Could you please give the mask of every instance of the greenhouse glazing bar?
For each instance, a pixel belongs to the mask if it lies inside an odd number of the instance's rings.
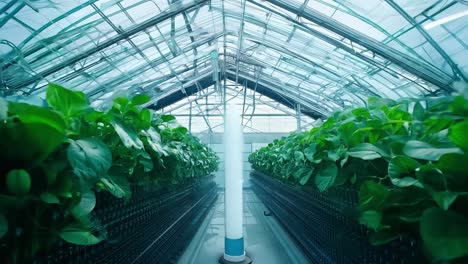
[[[202,4],[206,4],[209,0],[198,0],[186,5],[179,9],[161,13],[157,15],[153,18],[127,31],[124,31],[120,34],[103,42],[92,48],[82,53],[63,62],[49,68],[15,85],[10,89],[17,89],[31,84],[38,80],[54,73],[79,61],[108,47],[135,34],[155,25],[172,17],[186,11],[198,6]]]
[[[308,9],[304,9],[302,13],[302,17],[338,34],[354,42],[359,44],[373,52],[385,58],[411,73],[424,79],[436,85],[441,88],[446,89],[450,86],[452,80],[450,77],[433,67],[427,67],[430,65],[421,65],[421,63],[413,60],[409,57],[405,57],[399,52],[370,38],[369,37],[330,18],[315,11]],[[300,9],[287,1],[269,0],[264,0],[290,12],[298,14]],[[253,0],[248,1],[255,3]]]
[[[416,28],[420,33],[431,45],[444,59],[450,66],[455,75],[461,78],[466,81],[468,81],[468,79],[443,49],[435,41],[426,31],[426,30],[421,27],[420,23],[416,22],[411,16],[396,3],[392,0],[384,0],[391,6],[399,13],[409,22],[410,22],[412,26]]]
[[[358,58],[368,63],[377,67],[379,71],[382,70],[391,74],[396,74],[418,86],[422,89],[431,94],[434,93],[425,87],[416,82],[405,75],[402,75],[394,70],[388,67],[388,64],[383,65],[377,61],[376,61],[371,58],[367,57],[360,53],[355,51],[352,47],[350,47],[339,41],[334,39],[327,35],[304,24],[288,16],[257,2],[251,2],[255,5],[260,7],[281,17],[294,24],[303,28],[308,32],[313,35],[325,41],[334,46],[347,52],[353,56]],[[450,90],[446,87],[439,87],[443,90],[446,91]]]
[[[211,76],[211,71],[198,75],[196,79],[191,80],[183,84],[184,88],[188,93],[180,95],[184,97],[189,96],[195,93],[200,90],[195,83],[199,82],[201,83],[200,88],[204,89],[212,85],[213,83]],[[171,96],[176,93],[181,91],[180,87],[177,86],[164,91],[159,95],[154,97],[148,102],[143,106],[148,107],[162,100]],[[155,107],[158,109],[162,108],[172,103],[172,99],[167,105],[160,106],[159,104]],[[183,98],[175,98],[176,102],[177,101]]]
[[[159,100],[177,91],[179,88],[175,87],[172,89],[170,89],[164,92],[165,95],[162,94],[148,103],[148,105],[152,104],[154,101]],[[296,97],[297,96],[287,93],[287,90],[279,89],[274,89],[275,93],[282,94],[287,97],[292,99]],[[227,74],[227,78],[235,82],[236,80],[237,79],[237,81],[241,82],[245,81],[245,79],[236,78],[236,73],[234,72],[230,72]],[[317,112],[319,116],[321,116],[330,110],[321,110],[323,111],[318,110],[317,106],[313,107],[314,106],[310,105],[306,108],[313,109]],[[199,81],[203,80],[209,75],[207,74],[203,75],[199,75],[198,78],[197,78],[192,81]],[[249,79],[249,83],[256,83],[261,80],[258,80],[256,77],[255,80]],[[204,89],[211,85],[211,83],[206,87],[201,87],[201,89]],[[246,87],[252,89],[253,89],[250,84]],[[243,71],[242,73],[239,73],[239,76],[244,75]],[[306,98],[304,98],[298,99],[302,101]],[[187,83],[183,86],[187,88]],[[266,96],[273,96],[270,94]],[[202,83],[206,83],[207,82],[203,81]],[[269,84],[269,88],[271,88],[270,85],[272,84]],[[292,109],[294,109],[294,106],[292,106]],[[268,89],[272,91],[274,90],[270,89]],[[283,98],[283,103],[285,102]],[[309,114],[306,115],[310,115],[310,112]]]
[[[184,20],[184,22],[186,26],[188,33],[189,31],[191,43],[195,43],[195,39],[192,34],[193,32],[193,30],[190,23],[188,18],[186,12],[184,12],[182,13]],[[196,67],[198,59],[196,57],[198,54],[197,48],[195,46],[193,49],[194,56],[195,58],[193,62],[193,66],[195,70],[195,74],[197,70],[197,67]]]
[[[282,111],[282,114],[278,113],[270,113],[266,114],[258,113],[243,113],[242,116],[246,117],[255,116],[268,117],[272,116],[279,117],[292,117],[297,118],[298,114],[303,114],[301,113],[290,113],[283,110],[285,109],[279,109],[277,105],[272,104],[266,101],[254,97],[250,95],[246,95],[246,99],[247,98],[258,101],[260,103]],[[204,116],[209,117],[220,117],[224,115],[221,112],[218,114],[209,113],[211,114],[204,114],[204,111],[200,111],[196,113],[192,113],[192,109],[190,106],[188,114],[171,114],[177,117],[200,117]],[[189,100],[181,104],[176,107],[168,109],[164,109],[164,113],[171,113],[176,110],[188,105],[190,105],[196,100]],[[214,104],[214,107],[207,109],[210,111],[219,110],[219,104]],[[197,100],[204,98],[215,93],[216,92],[212,91],[205,95],[197,98]],[[230,91],[235,92],[235,89],[227,89]],[[205,106],[209,106],[206,103]]]
[[[260,83],[263,87],[267,87],[268,93],[258,91],[259,90],[257,86],[257,92],[261,93],[269,97],[274,97],[274,99],[294,109],[294,105],[292,102],[296,101],[306,106],[309,110],[314,111],[317,115],[311,115],[311,113],[305,114],[314,117],[316,116],[321,117],[328,114],[329,110],[324,109],[319,107],[309,100],[305,101],[305,98],[298,98],[294,95],[278,87],[271,83],[267,83],[266,81],[263,83],[259,81],[259,85]],[[243,79],[248,79],[250,82],[254,83],[252,76],[244,75],[243,77],[240,73],[239,77],[239,81],[243,81]],[[228,79],[235,81],[235,73],[227,71],[226,75]],[[247,86],[248,89],[252,87]]]
[[[468,210],[468,182],[464,181],[468,162],[468,142],[464,139],[468,128],[468,74],[468,47],[464,38],[468,32],[468,0],[377,0],[84,0],[66,1],[44,0],[0,0],[0,133],[2,150],[0,176],[6,180],[0,190],[0,256],[0,263],[111,263],[115,264],[178,263],[216,263],[222,252],[220,238],[234,243],[225,243],[226,260],[237,261],[245,250],[257,264],[313,263],[320,264],[387,264],[468,263],[468,248],[459,244],[468,238]],[[433,175],[448,176],[446,182],[432,182]],[[191,240],[191,253],[183,247]],[[190,258],[179,258],[184,250]],[[294,256],[294,252],[302,253],[303,258]]]
[[[246,0],[242,0],[241,3],[242,9],[241,14],[240,25],[238,41],[238,45],[236,55],[236,62],[235,60],[236,68],[236,78],[235,85],[236,83],[236,88],[239,83],[238,79],[239,73],[239,67],[240,55],[242,51],[243,47],[244,23],[245,17]],[[226,60],[226,56],[224,59]]]
[[[201,95],[196,95],[198,96],[194,99],[186,99],[188,100],[184,103],[180,104],[176,106],[171,107],[167,109],[165,106],[164,111],[165,112],[170,113],[184,107],[188,105],[190,105],[189,110],[190,108],[190,112],[192,112],[192,106],[194,101],[195,103],[195,100],[201,99],[214,94],[217,92],[215,91],[211,91],[211,92]],[[188,114],[193,116],[195,116],[191,113]],[[200,93],[200,91],[197,92]]]
[[[127,73],[128,77],[133,77],[148,69],[152,65],[158,65],[167,60],[167,56],[173,56],[170,54],[164,54],[163,57],[159,57],[148,64],[144,64],[141,66],[134,69]],[[125,79],[120,76],[118,76],[113,79],[109,80],[109,81],[90,92],[92,94],[98,92],[107,87],[112,87],[116,85],[121,84],[129,80]],[[197,47],[201,46],[221,37],[222,36],[221,32],[209,38],[206,38],[194,43],[193,45],[189,46],[183,48],[182,52],[190,51],[193,47]],[[164,78],[170,78],[175,78],[178,73],[172,72],[165,76],[162,77],[164,81],[169,80]],[[200,79],[200,67],[198,67],[198,71],[197,75]],[[166,55],[166,60],[164,57]]]
[[[188,96],[192,95],[213,85],[212,79],[209,73],[201,75],[195,80],[186,83],[184,86],[187,91],[186,95],[182,94],[179,89],[176,88],[166,91],[145,104],[145,106],[156,109],[161,109]],[[293,95],[288,95],[275,88],[265,86],[266,84],[259,83],[247,77],[243,77],[241,73],[239,76],[239,82],[245,82],[247,79],[246,88],[247,88],[273,99],[293,110],[296,108],[292,102],[296,100]],[[327,110],[319,111],[317,106],[309,105],[313,102],[304,102],[305,98],[302,98],[298,101],[306,107],[301,108],[301,112],[305,115],[315,119],[324,117]],[[228,73],[221,75],[221,78],[226,80],[235,81],[235,72],[226,71]],[[157,106],[150,106],[156,103],[157,101]],[[197,87],[196,82],[200,85]]]

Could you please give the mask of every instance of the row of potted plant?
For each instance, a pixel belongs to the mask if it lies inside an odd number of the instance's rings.
[[[149,190],[178,184],[191,183],[217,170],[218,158],[214,152],[178,124],[173,116],[158,114],[141,106],[151,99],[145,95],[137,95],[132,98],[119,97],[114,99],[112,107],[106,111],[98,111],[92,108],[87,97],[84,93],[66,89],[56,84],[50,84],[46,91],[47,106],[39,106],[0,99],[0,254],[2,263],[20,263],[29,261],[39,251],[48,248],[60,239],[78,245],[93,245],[105,239],[105,231],[91,215],[96,203],[96,192],[108,192],[117,198],[127,199],[132,195],[130,186],[137,185]]]
[[[252,153],[249,159],[254,169],[292,184],[311,185],[324,192],[337,185],[347,185],[358,190],[359,200],[357,207],[360,216],[358,221],[373,230],[370,240],[374,245],[384,244],[403,236],[410,234],[421,239],[425,251],[431,260],[442,263],[466,263],[468,256],[468,92],[466,84],[459,83],[455,85],[460,91],[450,96],[395,100],[376,98],[369,98],[367,107],[351,108],[333,113],[322,125],[306,132],[294,133]]]

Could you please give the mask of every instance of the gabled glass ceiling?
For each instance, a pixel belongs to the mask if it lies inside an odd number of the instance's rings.
[[[468,1],[430,0],[307,0],[303,1],[291,0],[201,0],[195,1],[93,0],[88,1],[12,0],[0,2],[0,44],[1,88],[4,95],[21,94],[42,94],[47,82],[56,82],[68,87],[84,91],[100,102],[119,94],[146,93],[154,97],[152,103],[210,75],[222,91],[224,78],[241,79],[263,84],[277,93],[292,99],[324,115],[348,105],[363,105],[368,96],[379,96],[393,98],[421,96],[449,92],[453,80],[467,80],[468,62]]]
[[[310,129],[317,121],[305,115],[301,115],[298,111],[289,108],[265,96],[243,86],[236,85],[234,81],[227,81],[226,88],[226,101],[230,104],[238,105],[242,112],[242,124],[244,132],[265,133],[288,133],[293,131]],[[174,115],[180,124],[187,128],[192,132],[198,133],[213,132],[224,133],[223,108],[223,99],[214,86],[210,86],[202,91],[161,109],[162,113]]]

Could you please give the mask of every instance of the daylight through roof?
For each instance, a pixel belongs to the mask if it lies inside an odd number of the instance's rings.
[[[200,127],[200,131],[212,131],[221,115],[226,98],[239,97],[238,103],[243,105],[245,126],[255,114],[267,115],[268,111],[261,113],[257,105],[266,105],[279,110],[271,115],[285,115],[302,121],[301,127],[347,106],[365,105],[369,96],[390,98],[419,97],[452,92],[452,83],[457,80],[468,80],[468,3],[464,0],[304,0],[194,0],[92,0],[86,1],[11,0],[0,2],[0,86],[3,96],[19,96],[42,97],[47,83],[52,82],[87,93],[96,107],[104,106],[117,96],[143,93],[153,96],[147,107],[180,115],[198,115],[207,125]]]

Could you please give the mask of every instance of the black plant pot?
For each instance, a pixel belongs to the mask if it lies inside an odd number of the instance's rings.
[[[323,264],[349,264],[353,263],[360,264],[424,264],[428,262],[421,249],[419,240],[407,238],[394,241],[382,246],[373,246],[368,242],[370,230],[358,223],[354,210],[357,203],[357,192],[354,188],[344,187],[338,187],[326,192],[290,185],[256,171],[251,173],[252,187],[260,199],[277,219],[296,242],[312,263]]]
[[[98,192],[96,207],[93,211],[93,219],[97,219],[106,232],[106,239],[98,244],[90,246],[79,246],[60,241],[52,249],[41,253],[35,258],[34,263],[67,263],[71,264],[94,263],[124,264],[131,263],[169,263],[175,260],[185,248],[217,197],[216,186],[211,178],[200,183],[163,189],[155,191],[148,191],[141,187],[132,187],[132,197],[127,201],[116,198],[106,192]]]

